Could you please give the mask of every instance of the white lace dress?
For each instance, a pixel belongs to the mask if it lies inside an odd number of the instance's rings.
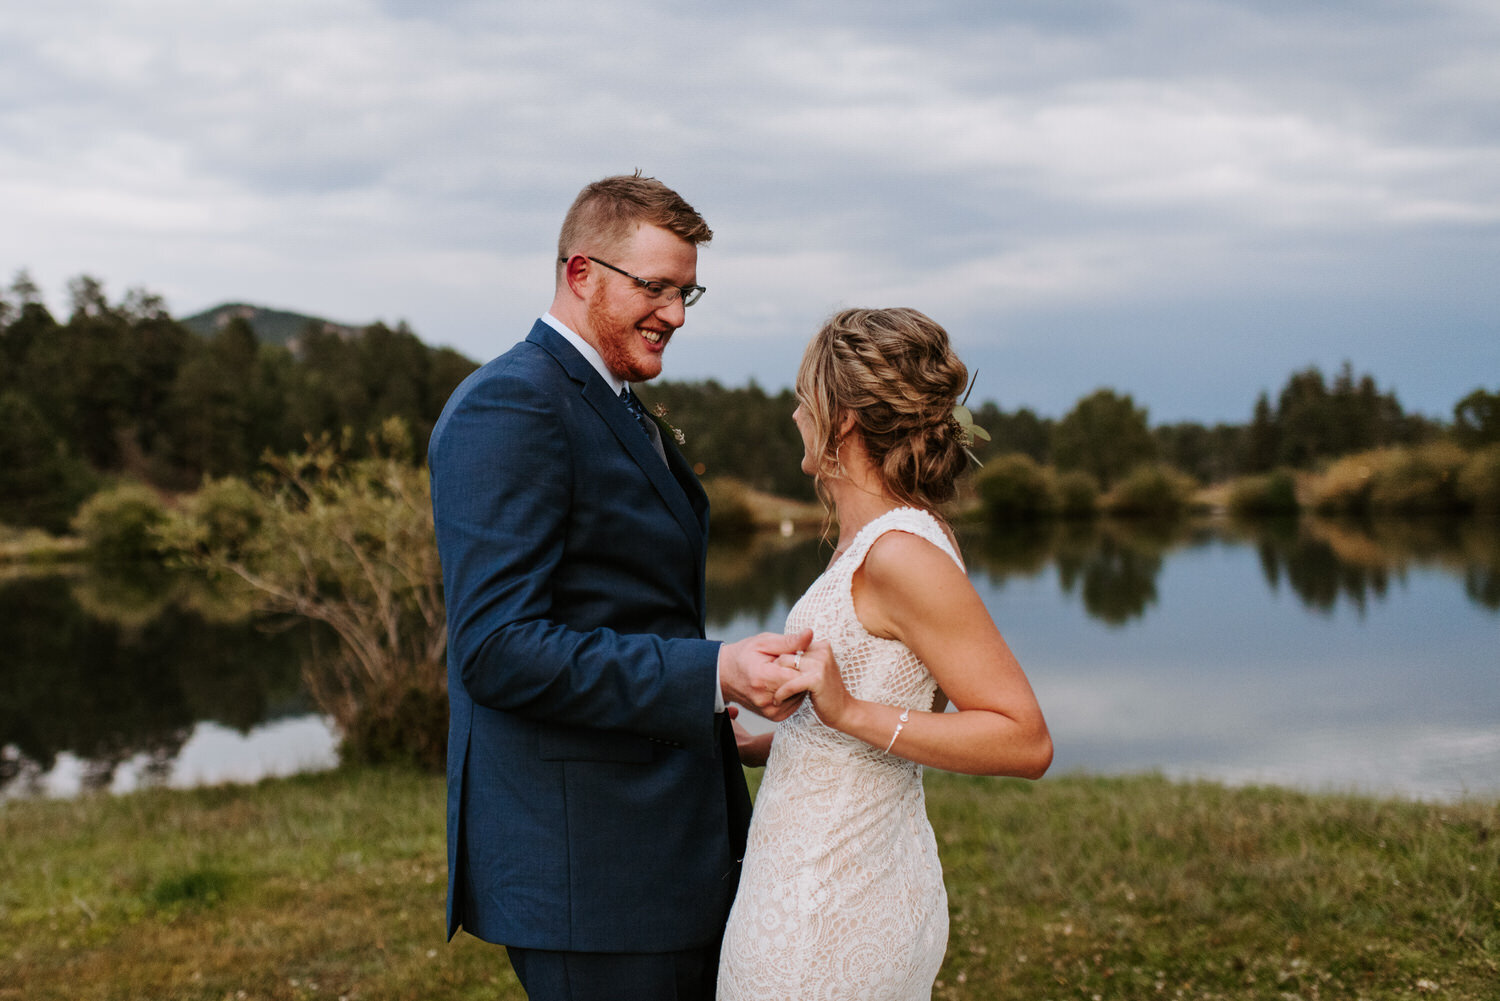
[[[929,998],[947,946],[947,900],[934,836],[926,814],[921,767],[823,725],[809,700],[778,726],[754,809],[740,887],[729,918],[722,950],[717,995],[720,1001],[905,1001]],[[856,698],[917,710],[931,709],[937,685],[926,667],[901,643],[870,635],[855,616],[851,580],[875,540],[886,531],[900,530],[925,538],[963,565],[937,521],[926,512],[903,507],[873,520],[796,604],[788,615],[787,632],[808,628],[832,645],[845,685]]]

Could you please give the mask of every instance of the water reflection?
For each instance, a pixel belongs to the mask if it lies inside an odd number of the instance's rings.
[[[991,583],[999,584],[1012,575],[1034,575],[1054,564],[1062,592],[1079,597],[1090,615],[1109,625],[1120,625],[1143,615],[1157,599],[1156,584],[1163,556],[1183,527],[1175,524],[1129,524],[1089,522],[1055,522],[1017,526],[1011,529],[964,532],[963,546],[971,572],[983,573]]]
[[[1273,592],[1287,587],[1310,611],[1330,612],[1342,603],[1361,611],[1387,595],[1412,567],[1426,567],[1450,574],[1469,600],[1489,610],[1500,610],[1500,525],[1470,520],[1343,521],[1296,518],[1250,522],[1193,520],[1052,522],[963,532],[963,545],[971,572],[980,572],[996,586],[1013,576],[1033,576],[1054,567],[1063,593],[1078,596],[1091,617],[1110,625],[1122,625],[1146,615],[1157,601],[1157,580],[1170,554],[1221,540],[1249,545],[1257,551],[1264,580]]]
[[[264,778],[332,768],[338,764],[336,736],[328,719],[311,713],[278,718],[240,731],[208,720],[196,723],[180,748],[166,756],[160,746],[140,751],[122,760],[105,777],[92,762],[62,751],[45,771],[34,761],[16,758],[17,772],[6,791],[9,796],[71,797],[87,791],[105,790],[117,794],[153,787],[186,788],[235,782],[254,782]]]
[[[1238,535],[1257,546],[1264,576],[1274,591],[1285,582],[1309,609],[1328,613],[1342,601],[1362,612],[1388,595],[1393,582],[1403,581],[1411,568],[1426,567],[1453,574],[1468,599],[1489,610],[1500,610],[1500,526],[1483,521],[1443,519],[1416,519],[1369,521],[1326,520],[1313,518],[1238,526]]]
[[[158,573],[112,574],[76,572],[0,580],[0,765],[0,788],[51,772],[61,755],[69,755],[81,789],[109,788],[122,764],[130,759],[145,783],[165,776],[198,724],[209,720],[243,733],[265,720],[309,711],[299,672],[310,632],[304,626],[268,631],[199,585]]]
[[[707,596],[709,635],[719,637],[734,623],[748,621],[758,624],[750,630],[780,629],[791,602],[795,601],[825,567],[832,548],[815,536],[804,535],[787,538],[769,532],[750,537],[711,543],[708,557]]]
[[[975,585],[1035,678],[1059,742],[1059,770],[1159,770],[1233,780],[1365,784],[1362,766],[1380,773],[1370,786],[1414,793],[1500,787],[1500,525],[1450,521],[1346,522],[1304,520],[1240,525],[1231,521],[1045,523],[1003,531],[965,528],[961,541]],[[300,669],[315,640],[308,627],[270,631],[227,597],[161,574],[103,576],[79,573],[0,577],[0,796],[233,780],[332,764],[332,738],[304,694]],[[708,586],[710,635],[729,639],[782,626],[789,606],[825,566],[831,548],[816,537],[766,536],[711,547]]]

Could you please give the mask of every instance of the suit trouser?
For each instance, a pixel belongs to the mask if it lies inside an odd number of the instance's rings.
[[[541,950],[506,947],[511,963],[530,1001],[714,1001],[720,944],[709,946],[667,953],[595,953]]]

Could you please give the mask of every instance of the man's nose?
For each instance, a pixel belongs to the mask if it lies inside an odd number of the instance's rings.
[[[685,324],[686,308],[680,296],[674,296],[670,301],[657,308],[654,312],[664,322],[669,324],[675,329]]]

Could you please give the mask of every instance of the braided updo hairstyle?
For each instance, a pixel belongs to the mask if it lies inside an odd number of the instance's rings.
[[[805,351],[797,376],[796,395],[812,425],[814,443],[819,443],[818,476],[839,469],[840,425],[852,414],[869,457],[884,487],[903,504],[933,509],[955,498],[957,479],[967,466],[967,453],[951,414],[967,386],[968,370],[951,349],[946,331],[923,313],[911,308],[847,309],[834,315],[815,336]]]

